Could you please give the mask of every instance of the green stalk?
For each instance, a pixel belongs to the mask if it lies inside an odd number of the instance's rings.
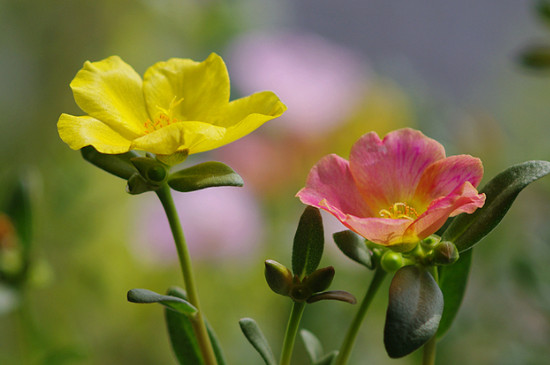
[[[437,338],[437,333],[423,346],[423,360],[422,365],[435,365],[436,352]],[[438,274],[438,270],[436,266],[432,266],[428,268],[430,272],[437,284],[439,285]]]
[[[289,319],[287,326],[283,343],[283,347],[280,360],[280,365],[289,365],[291,360],[294,345],[296,336],[298,331],[300,321],[305,308],[306,304],[305,302],[294,302]]]
[[[163,206],[167,216],[174,239],[183,276],[185,287],[189,302],[199,310],[194,317],[190,317],[193,328],[205,365],[216,365],[217,361],[213,350],[200,307],[198,294],[192,270],[190,257],[178,215],[168,185],[165,184],[155,192],[160,200]]]
[[[386,275],[386,272],[380,267],[376,269],[373,278],[365,296],[355,317],[348,330],[348,332],[342,344],[336,361],[336,365],[343,365],[347,364],[359,330],[368,309],[375,295]]]

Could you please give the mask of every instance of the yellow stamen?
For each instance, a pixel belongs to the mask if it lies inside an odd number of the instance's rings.
[[[154,120],[154,123],[149,119],[145,121],[144,125],[145,129],[145,133],[148,134],[152,132],[167,126],[178,121],[174,116],[174,109],[185,99],[183,98],[178,99],[175,95],[167,109],[161,107],[157,105],[156,107],[160,112]]]
[[[398,202],[393,204],[389,209],[383,209],[379,211],[379,215],[384,218],[397,219],[402,219],[415,220],[418,216],[417,211],[412,207],[402,202]]]

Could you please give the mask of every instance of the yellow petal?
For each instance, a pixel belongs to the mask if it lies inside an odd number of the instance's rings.
[[[86,62],[71,83],[75,101],[83,111],[96,119],[101,121],[126,138],[131,139],[144,134],[144,123],[149,117],[146,111],[142,88],[142,80],[133,68],[116,56],[112,56],[99,62]]]
[[[229,102],[229,78],[226,67],[221,57],[213,53],[204,61],[199,63],[188,59],[171,59],[165,62],[159,62],[149,68],[144,75],[144,93],[149,113],[154,119],[161,111],[170,109],[170,104],[178,104],[174,109],[174,117],[179,120],[202,121],[207,122],[211,115]]]
[[[232,142],[252,132],[266,122],[282,115],[287,108],[274,93],[265,91],[232,101],[217,117],[213,122],[216,125],[227,128],[227,131],[222,139],[211,144],[211,149],[219,147]]]
[[[225,128],[214,126],[210,124],[196,121],[188,121],[174,123],[138,138],[132,142],[132,149],[138,149],[148,151],[157,154],[168,155],[187,149],[190,154],[196,153],[211,149],[216,147],[209,148],[211,145],[222,139],[225,133]]]
[[[60,117],[57,125],[59,134],[62,140],[69,145],[72,149],[77,150],[89,145],[91,145],[100,152],[110,154],[114,154],[123,153],[129,151],[131,142],[100,121],[88,116],[75,116],[63,114]]]

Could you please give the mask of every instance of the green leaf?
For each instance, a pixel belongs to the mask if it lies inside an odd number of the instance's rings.
[[[384,343],[389,356],[395,358],[406,356],[420,347],[433,337],[437,330],[443,309],[443,296],[437,284],[430,273],[425,269],[414,266],[405,266],[397,271],[391,283],[389,293],[389,300],[384,331]]]
[[[81,154],[85,160],[102,169],[110,173],[123,179],[128,180],[137,170],[129,160],[140,155],[133,151],[122,154],[105,154],[98,152],[93,146],[88,146],[81,149]]]
[[[496,176],[484,186],[481,192],[486,194],[486,200],[485,204],[482,208],[478,209],[472,214],[462,214],[456,217],[442,236],[442,240],[447,240],[453,242],[460,252],[467,250],[473,246],[498,225],[506,213],[521,190],[534,181],[550,173],[550,162],[546,161],[528,161],[511,167],[505,170]]]
[[[323,300],[335,300],[352,304],[356,304],[357,300],[351,293],[341,290],[334,290],[332,291],[328,291],[320,293],[314,294],[307,298],[307,303],[314,303]]]
[[[180,364],[185,365],[193,364],[200,365],[204,364],[198,345],[189,316],[183,314],[166,308],[165,313],[165,317],[173,350]],[[218,339],[205,318],[205,322],[210,340],[212,344],[218,365],[225,365],[226,363]],[[168,290],[167,295],[187,300],[186,294],[181,288],[173,287]]]
[[[444,302],[444,307],[441,319],[437,333],[438,338],[442,338],[448,330],[453,322],[460,307],[463,299],[467,284],[472,258],[473,249],[461,254],[457,262],[451,265],[439,267],[439,285],[443,294]]]
[[[292,255],[292,268],[294,275],[297,275],[300,279],[316,270],[320,262],[322,256],[324,245],[324,241],[323,224],[321,215],[319,209],[308,205],[305,209],[300,219],[294,239]]]
[[[249,318],[244,318],[239,321],[239,324],[243,333],[247,339],[257,351],[263,359],[266,365],[276,365],[277,363],[274,356],[272,351],[265,337],[260,329],[258,325],[253,319]]]
[[[535,9],[540,19],[548,25],[550,25],[550,2],[547,0],[538,0],[535,6]]]
[[[333,234],[333,238],[338,248],[348,257],[354,261],[370,269],[374,269],[373,268],[372,256],[365,243],[365,239],[349,230],[338,232]]]
[[[220,162],[211,161],[203,163],[175,172],[168,177],[168,185],[175,190],[182,192],[186,192],[198,190],[211,187],[226,186],[243,186],[244,183],[241,177],[230,167]]]
[[[331,365],[336,358],[339,352],[335,350],[329,353],[328,353],[317,361],[318,362],[313,363],[313,365]]]
[[[307,330],[303,329],[300,331],[300,335],[304,344],[311,363],[314,364],[322,358],[324,354],[324,350],[320,341],[313,333]]]
[[[138,303],[158,303],[178,312],[187,315],[192,315],[196,313],[197,309],[192,305],[185,300],[181,298],[173,296],[162,295],[152,291],[145,289],[133,289],[127,292],[127,298],[129,302]]]
[[[9,216],[17,233],[17,235],[22,245],[25,257],[29,258],[33,232],[32,209],[34,196],[38,177],[29,171],[20,175],[12,189],[8,194],[8,197],[2,210]]]
[[[550,46],[546,45],[531,45],[520,53],[519,58],[520,63],[525,67],[533,70],[542,71],[550,69]]]

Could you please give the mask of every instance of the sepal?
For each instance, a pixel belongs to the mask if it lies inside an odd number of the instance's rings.
[[[105,171],[123,179],[128,180],[137,170],[131,162],[130,160],[135,157],[140,157],[135,151],[131,151],[121,154],[105,154],[98,152],[93,146],[86,146],[80,150],[83,158],[87,161]]]
[[[187,192],[198,190],[211,187],[228,186],[234,186],[241,187],[244,183],[241,177],[230,167],[220,162],[211,161],[203,163],[184,169],[178,171],[170,175],[167,180],[169,186],[176,191]]]

